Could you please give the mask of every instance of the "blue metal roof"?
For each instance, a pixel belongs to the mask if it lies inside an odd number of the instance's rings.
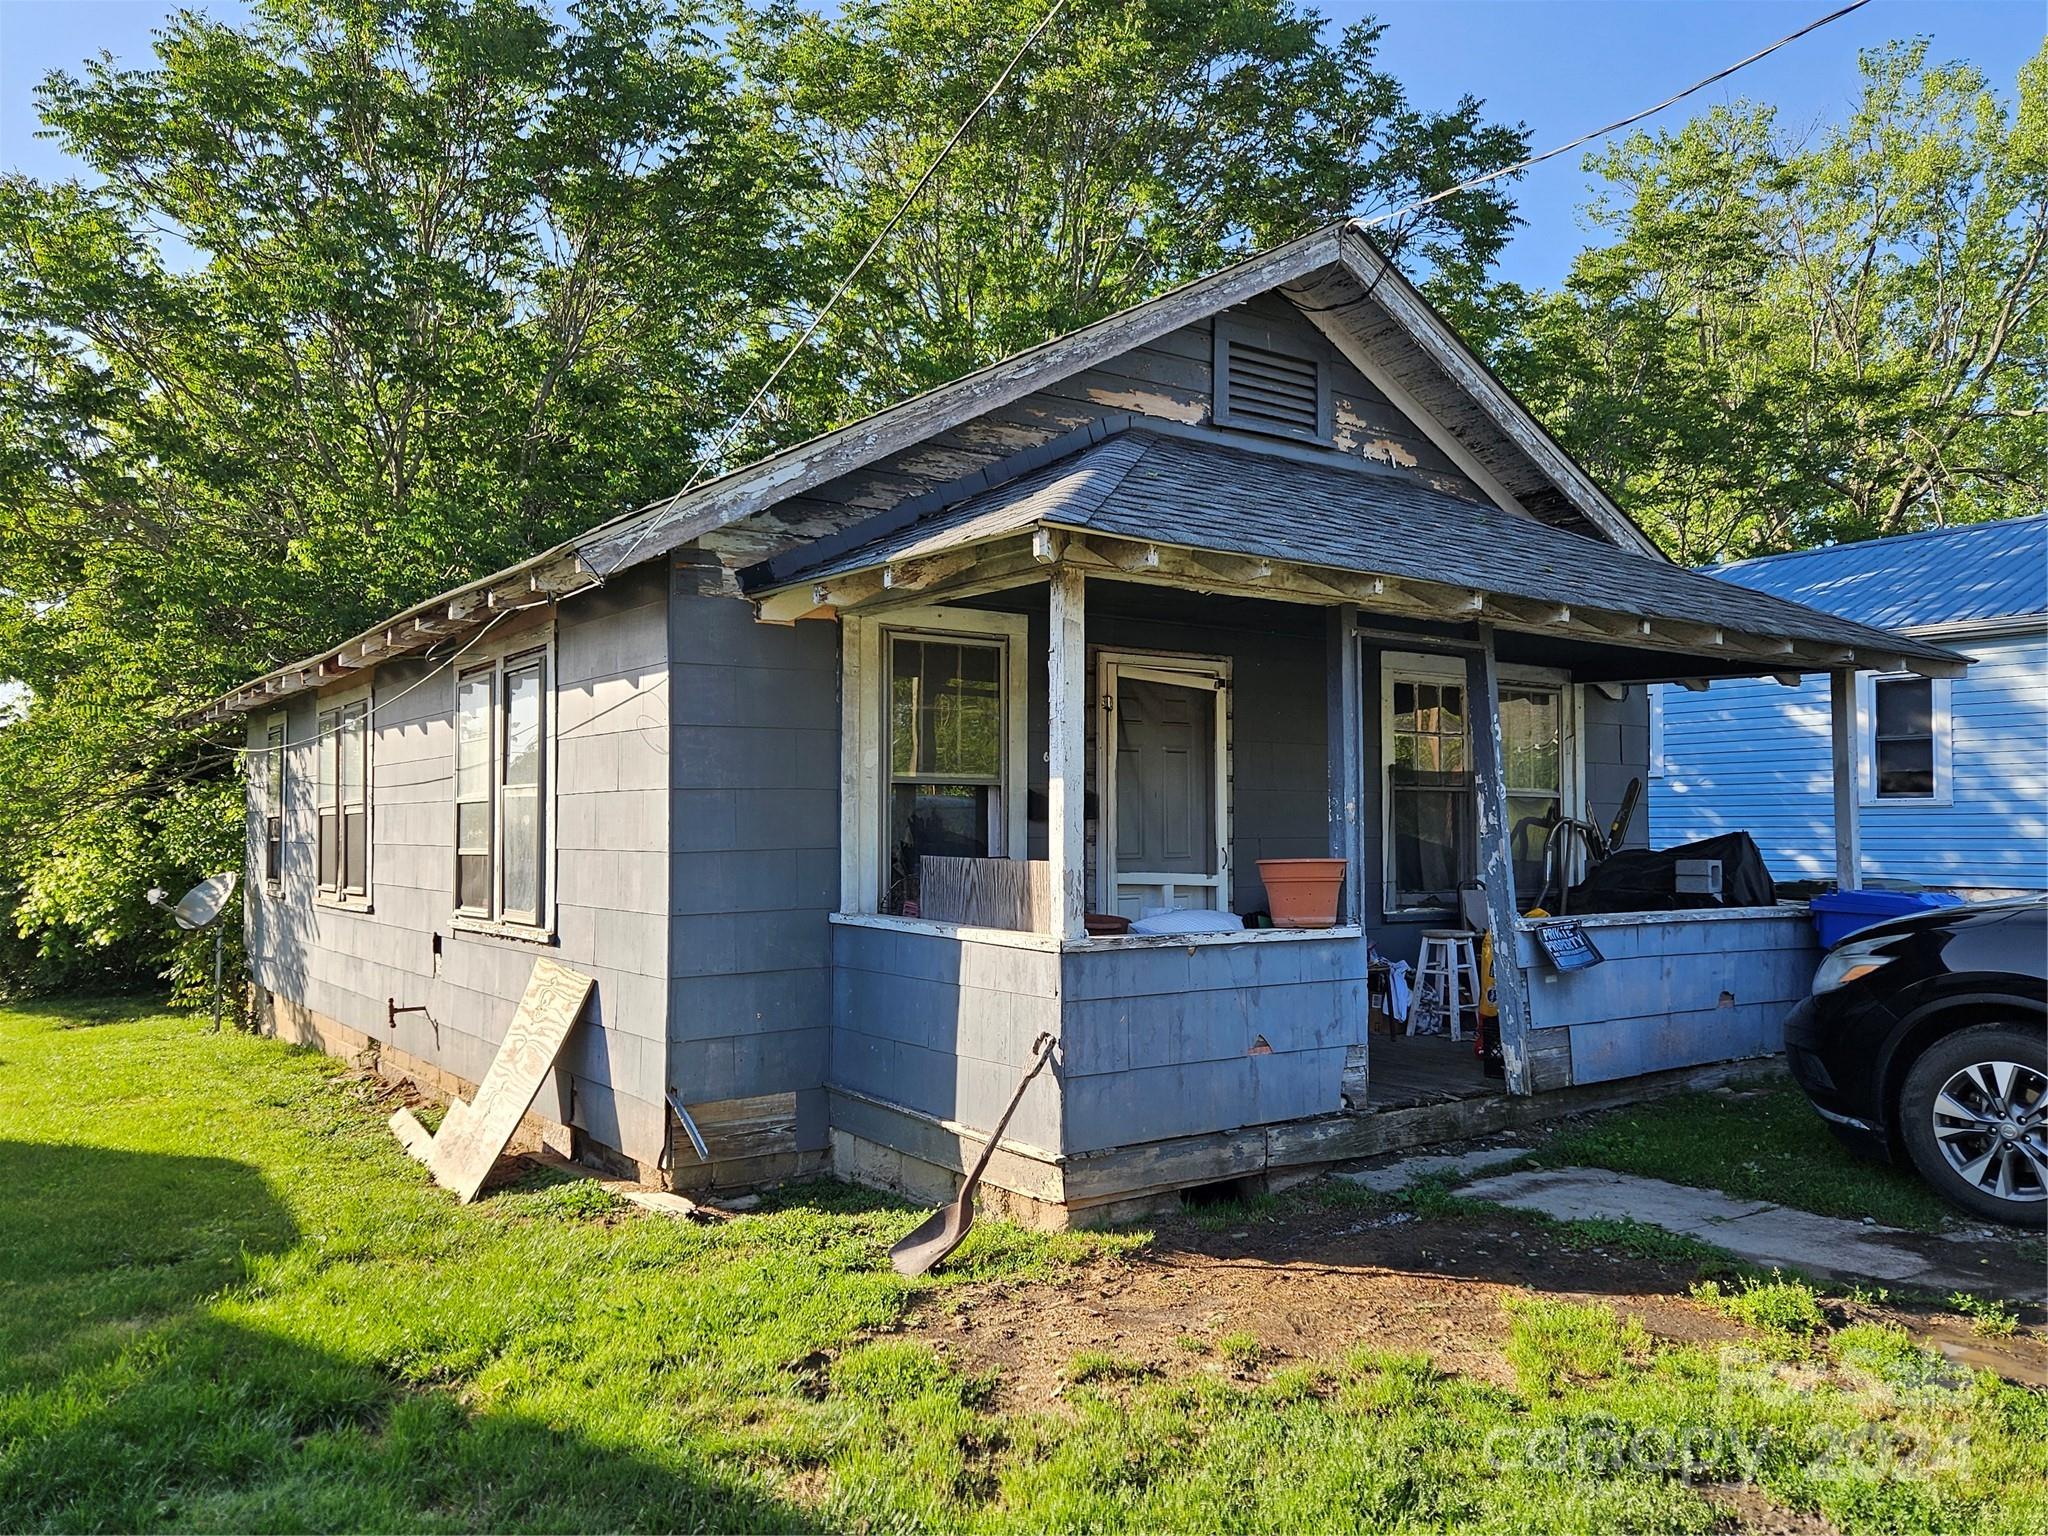
[[[2048,615],[2048,513],[1966,525],[1746,560],[1707,568],[1715,577],[1877,627],[1891,629],[1962,624]]]

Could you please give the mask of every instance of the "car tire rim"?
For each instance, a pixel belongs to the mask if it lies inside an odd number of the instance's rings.
[[[1955,1072],[1935,1095],[1931,1112],[1933,1134],[1947,1164],[1965,1183],[1997,1200],[2033,1204],[2048,1199],[2048,1077],[2033,1067],[2003,1059],[1973,1064]]]

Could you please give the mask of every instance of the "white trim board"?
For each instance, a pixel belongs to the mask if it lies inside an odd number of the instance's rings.
[[[1953,726],[1950,679],[1926,679],[1917,674],[1860,672],[1855,679],[1858,803],[1865,807],[1904,807],[1949,806],[1953,804]],[[1882,796],[1877,793],[1874,693],[1878,681],[1926,682],[1930,690],[1930,719],[1933,759],[1933,793],[1928,796]]]
[[[1163,886],[1168,906],[1174,889],[1182,886],[1213,892],[1212,910],[1230,912],[1232,900],[1231,689],[1231,662],[1226,658],[1105,649],[1096,652],[1097,696],[1093,713],[1096,727],[1096,777],[1099,811],[1096,821],[1097,900],[1103,913],[1117,912],[1117,886],[1124,884]],[[1117,783],[1116,760],[1117,732],[1112,706],[1120,680],[1126,677],[1200,689],[1206,685],[1214,695],[1213,768],[1214,823],[1217,842],[1214,873],[1207,876],[1133,873],[1121,879],[1116,869]]]
[[[1001,774],[1004,858],[1028,858],[1029,712],[1028,620],[1024,615],[930,606],[902,606],[872,616],[844,612],[839,620],[841,637],[840,914],[879,914],[886,828],[883,820],[886,661],[884,632],[999,640],[1004,652],[1005,742]]]

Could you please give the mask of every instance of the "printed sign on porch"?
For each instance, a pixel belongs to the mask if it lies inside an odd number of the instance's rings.
[[[1535,935],[1551,964],[1557,971],[1568,972],[1584,970],[1600,963],[1604,959],[1580,925],[1574,922],[1559,921],[1537,924]]]

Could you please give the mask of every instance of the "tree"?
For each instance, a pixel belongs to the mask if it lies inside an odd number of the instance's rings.
[[[1334,34],[1321,18],[1282,0],[1135,0],[1131,4],[1072,3],[1057,17],[957,147],[776,395],[760,440],[806,435],[1018,351],[1332,220],[1387,209],[1517,160],[1527,149],[1524,130],[1489,123],[1469,96],[1444,113],[1416,109],[1374,59],[1381,26],[1363,21]],[[854,263],[1046,10],[1045,0],[862,0],[828,16],[784,5],[735,18],[733,49],[808,152],[813,188],[800,204],[806,251],[822,271],[803,291],[821,294]],[[1441,298],[1469,297],[1515,223],[1506,184],[1498,182],[1389,222],[1378,233]],[[786,328],[805,325],[816,311],[799,304],[779,317]]]
[[[38,985],[164,963],[166,932],[135,893],[241,862],[240,792],[227,750],[172,728],[181,711],[233,684],[676,486],[901,199],[1040,15],[1040,0],[886,0],[825,17],[785,7],[704,15],[674,0],[475,0],[265,0],[246,29],[176,16],[146,70],[100,62],[43,84],[43,116],[90,178],[0,187],[0,634],[0,674],[29,688],[0,733],[0,911],[24,937],[0,970]],[[1211,270],[1240,251],[1444,186],[1518,156],[1521,131],[1484,124],[1477,102],[1422,113],[1373,62],[1376,26],[1328,29],[1284,0],[1071,5],[970,133],[734,455],[827,426]],[[1390,224],[1385,236],[1447,295],[1469,294],[1511,227],[1511,203],[1498,185]]]
[[[178,714],[235,681],[331,643],[392,609],[494,568],[670,488],[695,439],[735,408],[754,296],[779,286],[788,176],[801,172],[693,10],[658,0],[580,0],[564,25],[540,0],[269,0],[246,30],[181,13],[162,32],[154,68],[124,71],[107,59],[43,83],[42,115],[91,177],[52,185],[0,179],[0,611],[0,675],[28,685],[26,713],[0,731],[0,894],[47,961],[72,943],[158,954],[160,927],[135,892],[241,859],[228,754],[171,727]]]
[[[2023,66],[2011,107],[1969,66],[1929,66],[1924,42],[1867,52],[1862,98],[1849,118],[1803,143],[1783,135],[1769,106],[1719,107],[1671,133],[1637,134],[1587,163],[1610,183],[1591,214],[1616,239],[1580,255],[1560,293],[1507,296],[1520,315],[1500,349],[1500,367],[1568,444],[1680,560],[1695,564],[1837,539],[1881,536],[1924,524],[2038,511],[2048,485],[2048,315],[2042,278],[2048,251],[2048,49]]]

